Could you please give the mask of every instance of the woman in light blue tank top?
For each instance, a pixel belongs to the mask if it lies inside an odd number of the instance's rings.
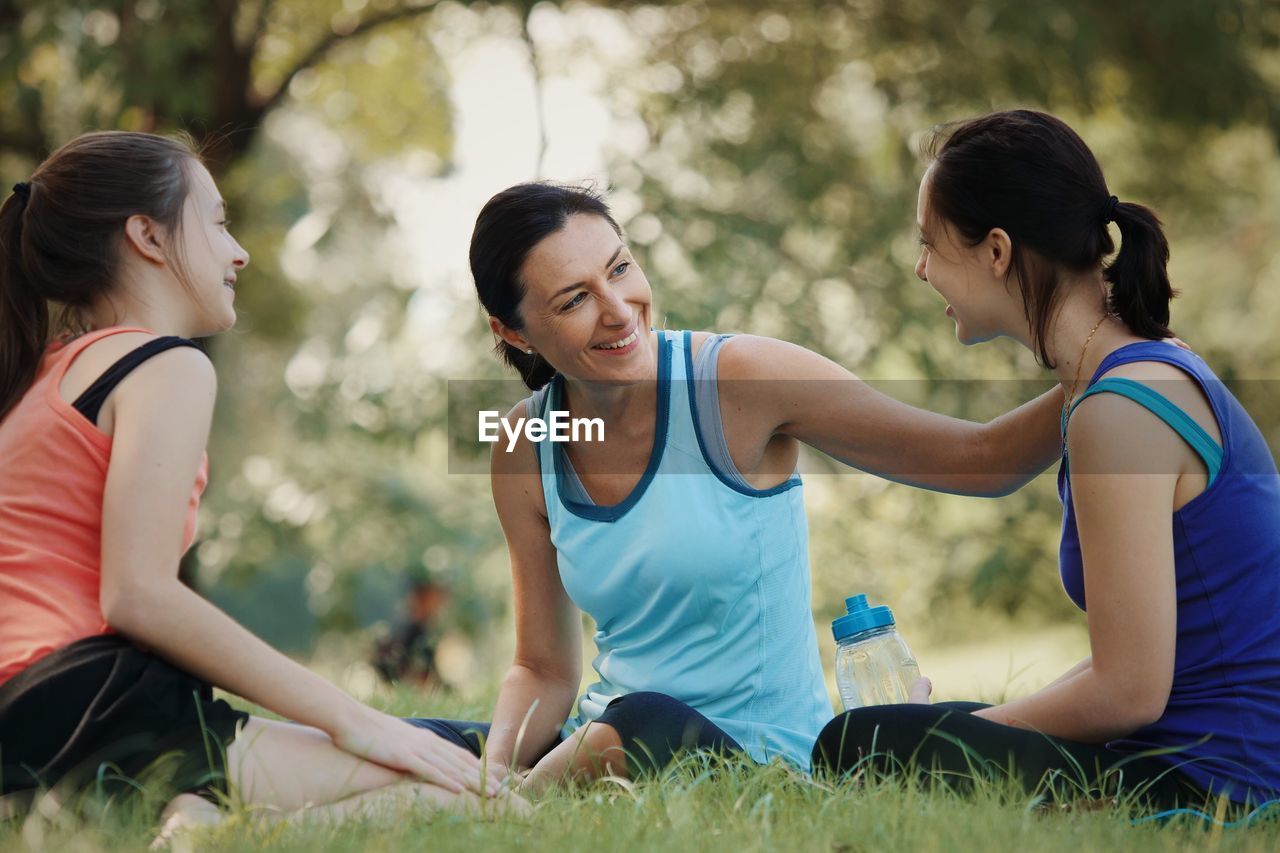
[[[550,442],[495,443],[492,462],[494,500],[511,555],[516,624],[515,660],[503,684],[491,726],[444,721],[422,722],[478,750],[474,729],[486,735],[489,760],[496,765],[533,768],[528,780],[534,789],[569,774],[633,774],[646,766],[660,766],[681,748],[744,751],[759,763],[778,759],[807,770],[814,738],[831,715],[811,614],[806,520],[796,468],[799,441],[866,470],[936,489],[977,494],[1006,494],[1057,458],[1057,390],[990,424],[979,425],[917,410],[876,393],[843,368],[803,348],[766,338],[652,330],[651,290],[605,205],[588,191],[536,183],[514,187],[490,199],[478,218],[470,250],[473,275],[502,356],[536,393],[509,412],[509,423],[561,413],[603,422],[603,439]],[[595,620],[595,680],[580,697],[582,611]]]
[[[1007,335],[1029,347],[1058,377],[1067,395],[1059,483],[1064,509],[1059,568],[1067,594],[1087,614],[1092,656],[1039,692],[998,706],[891,706],[853,711],[832,722],[819,741],[818,754],[842,770],[874,752],[878,763],[895,754],[967,779],[975,767],[1012,768],[1029,787],[1096,797],[1123,789],[1168,806],[1223,793],[1237,802],[1257,802],[1280,794],[1280,480],[1270,451],[1253,421],[1202,360],[1168,341],[1172,290],[1165,271],[1169,251],[1157,217],[1145,206],[1117,201],[1087,145],[1067,125],[1043,113],[1012,110],[956,125],[936,141],[933,159],[921,183],[917,216],[923,248],[915,272],[948,301],[960,341],[967,344]],[[1111,240],[1110,222],[1120,231],[1119,253]]]

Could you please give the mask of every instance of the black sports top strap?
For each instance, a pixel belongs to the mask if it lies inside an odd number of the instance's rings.
[[[112,365],[73,402],[72,406],[88,420],[96,425],[100,409],[106,398],[125,377],[143,362],[164,351],[181,346],[200,347],[194,341],[176,336],[168,336],[155,339],[127,353]]]

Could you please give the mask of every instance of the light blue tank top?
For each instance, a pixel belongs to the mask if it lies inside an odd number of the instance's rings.
[[[754,490],[710,464],[707,445],[700,433],[689,332],[659,332],[657,404],[654,441],[647,468],[630,495],[617,505],[601,506],[574,497],[567,461],[558,444],[543,442],[537,446],[543,489],[561,580],[569,596],[597,625],[593,666],[599,677],[579,700],[577,713],[564,724],[564,736],[601,714],[612,698],[632,692],[655,690],[693,706],[732,737],[759,763],[780,757],[807,771],[815,736],[832,716],[818,653],[811,607],[806,521],[800,479],[795,476],[771,490]],[[557,377],[546,394],[535,396],[532,409],[564,409],[562,381]]]

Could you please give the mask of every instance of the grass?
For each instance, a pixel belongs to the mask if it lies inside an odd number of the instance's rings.
[[[717,763],[708,757],[690,756],[660,778],[635,784],[614,780],[546,797],[527,820],[468,818],[426,813],[386,826],[359,822],[336,827],[319,822],[290,827],[264,825],[241,811],[220,826],[179,842],[179,850],[360,851],[474,850],[520,848],[597,853],[601,850],[724,851],[808,850],[846,853],[867,850],[960,851],[1085,851],[1280,850],[1280,819],[1263,819],[1246,828],[1219,828],[1188,817],[1134,826],[1125,803],[1089,803],[1067,808],[1046,805],[1011,784],[989,783],[966,796],[887,781],[812,781],[781,765],[759,767],[746,760]],[[50,850],[80,852],[144,849],[155,833],[155,810],[140,800],[106,803],[87,797],[74,808],[0,823],[0,851]],[[403,690],[383,695],[378,704],[403,715],[422,714],[422,695]],[[482,714],[483,706],[440,698],[430,709],[437,714],[467,718]]]
[[[500,849],[513,847],[594,853],[603,850],[817,850],[844,853],[866,850],[964,851],[1030,850],[1071,851],[1275,850],[1280,843],[1280,825],[1266,821],[1247,829],[1223,829],[1180,818],[1165,825],[1131,826],[1127,814],[1113,808],[1049,809],[1035,806],[1025,795],[992,785],[966,797],[885,783],[814,786],[782,767],[755,768],[739,763],[715,771],[695,760],[660,780],[637,785],[603,782],[573,794],[557,794],[541,802],[529,820],[511,821],[424,815],[389,827],[354,823],[335,828],[321,824],[288,828],[257,825],[243,813],[193,839],[193,850],[367,851]],[[0,850],[46,849],[64,851],[128,850],[146,847],[154,828],[138,813],[120,809],[88,820],[34,820],[7,828],[0,837]]]
[[[635,850],[698,851],[810,850],[849,853],[866,850],[962,851],[1046,850],[1085,851],[1280,850],[1280,810],[1246,828],[1219,828],[1189,817],[1135,826],[1125,804],[1088,803],[1067,808],[1047,806],[1011,784],[985,783],[967,797],[888,781],[812,782],[781,766],[758,767],[744,760],[712,771],[704,758],[692,757],[660,779],[635,784],[612,781],[543,799],[528,820],[486,820],[425,813],[389,827],[358,824],[334,827],[317,823],[298,827],[264,826],[242,812],[177,848],[217,851],[341,851],[494,850],[512,847],[565,851]],[[1087,636],[1078,629],[1036,629],[986,642],[917,649],[922,666],[935,680],[935,698],[985,698],[989,702],[1036,688],[1041,677],[1055,675],[1087,652]],[[105,803],[88,798],[61,812],[0,823],[0,852],[40,850],[80,852],[145,849],[155,834],[158,802]],[[332,649],[308,663],[373,706],[398,715],[488,719],[493,697],[425,693],[412,687],[381,687],[366,666],[342,664],[361,657],[359,644]]]

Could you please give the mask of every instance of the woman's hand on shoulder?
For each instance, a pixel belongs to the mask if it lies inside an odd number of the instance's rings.
[[[1062,395],[1057,388],[988,423],[976,423],[917,408],[886,395],[833,361],[799,346],[774,339],[742,335],[726,344],[721,356],[720,377],[722,410],[726,418],[747,418],[759,432],[790,436],[849,465],[894,481],[945,492],[989,496],[1007,495],[1043,470],[1060,454],[1058,418]]]

